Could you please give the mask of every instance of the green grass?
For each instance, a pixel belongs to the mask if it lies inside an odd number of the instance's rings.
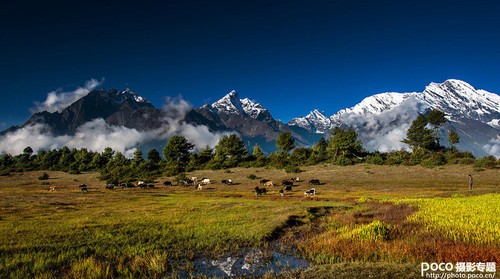
[[[404,253],[399,253],[401,246],[390,248],[418,238],[414,236],[395,239],[393,234],[411,235],[413,231],[401,226],[412,211],[406,211],[401,207],[383,206],[374,211],[376,201],[425,198],[419,204],[423,213],[429,204],[454,200],[439,197],[467,196],[467,173],[473,173],[475,180],[475,194],[499,193],[499,170],[490,170],[474,173],[470,166],[449,166],[432,169],[417,167],[396,167],[365,165],[343,167],[324,165],[304,167],[302,173],[291,175],[281,170],[261,168],[236,168],[229,171],[195,171],[187,176],[208,177],[216,181],[231,179],[236,185],[211,184],[198,191],[193,188],[161,186],[161,182],[173,178],[162,178],[157,181],[155,189],[127,189],[105,190],[96,173],[74,175],[58,172],[49,172],[48,185],[57,187],[55,192],[46,191],[48,186],[37,179],[43,172],[14,173],[0,178],[0,278],[153,278],[178,275],[179,270],[190,270],[193,260],[201,257],[214,258],[236,252],[241,247],[268,246],[270,237],[292,217],[303,221],[306,225],[284,230],[283,243],[299,247],[304,256],[317,263],[329,263],[325,266],[317,266],[308,271],[297,271],[301,277],[315,277],[319,274],[352,274],[365,270],[368,275],[380,269],[389,275],[391,270],[397,274],[415,264],[416,259],[427,255],[425,250],[410,260],[411,249]],[[278,194],[279,187],[270,188],[267,196],[255,197],[253,189],[263,177],[278,181],[298,175],[302,181],[283,197]],[[312,186],[306,185],[309,179],[321,179],[322,185],[316,186],[317,197],[304,197],[303,192]],[[339,244],[355,252],[348,255],[327,247]],[[315,216],[310,208],[331,208],[321,217]],[[381,220],[390,230],[390,234],[378,231],[377,220]],[[469,200],[472,206],[483,202],[479,196],[458,198]],[[82,183],[89,185],[89,193],[82,193],[77,186]],[[413,216],[412,222],[420,222],[431,228],[425,220]],[[387,257],[372,253],[378,249],[385,249]],[[482,215],[479,208],[471,216],[490,216],[490,211]],[[343,228],[346,234],[337,238],[337,231]],[[246,178],[251,174],[256,174],[256,180]],[[498,203],[489,206],[498,211]],[[344,270],[331,270],[334,265]],[[436,234],[430,229],[424,233]],[[375,212],[372,217],[367,217],[371,211]],[[404,213],[393,216],[395,211]]]

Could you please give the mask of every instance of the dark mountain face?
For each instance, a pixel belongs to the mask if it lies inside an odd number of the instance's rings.
[[[264,152],[270,153],[275,150],[275,141],[280,132],[290,132],[296,140],[298,145],[309,145],[316,142],[310,142],[309,133],[305,129],[298,127],[291,129],[291,127],[276,120],[272,116],[269,111],[259,104],[252,101],[247,98],[241,100],[237,93],[232,91],[216,102],[212,104],[208,104],[194,110],[207,119],[217,131],[235,131],[240,134],[250,151],[255,144],[259,144]]]
[[[122,126],[136,129],[140,131],[154,129],[160,127],[161,123],[161,112],[145,99],[132,92],[127,90],[122,92],[115,90],[106,91],[102,90],[97,90],[91,92],[60,112],[49,113],[45,111],[34,114],[23,126],[35,124],[45,124],[52,128],[56,134],[74,134],[78,127],[97,118],[103,118],[109,124],[115,126]]]

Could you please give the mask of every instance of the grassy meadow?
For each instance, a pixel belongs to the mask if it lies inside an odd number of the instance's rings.
[[[208,177],[215,182],[198,191],[194,187],[162,186],[162,181],[174,179],[167,177],[158,178],[154,189],[133,188],[106,190],[97,173],[74,175],[61,172],[48,172],[50,179],[42,181],[37,179],[43,172],[13,173],[0,179],[0,278],[154,278],[195,276],[193,261],[202,258],[212,259],[237,253],[244,247],[267,247],[274,243],[295,248],[296,252],[312,264],[310,269],[289,271],[282,274],[268,274],[263,277],[342,278],[364,278],[368,276],[383,278],[415,278],[420,276],[420,262],[491,261],[500,262],[500,169],[474,171],[472,166],[452,165],[430,169],[421,167],[360,165],[343,167],[326,164],[301,168],[303,172],[293,175],[271,168],[235,168],[228,171],[195,171],[187,176]],[[281,186],[269,187],[267,195],[256,197],[253,190],[261,178],[271,179],[281,185],[282,180],[299,175],[300,181],[282,198],[278,192]],[[315,187],[318,195],[306,198],[303,192],[312,187],[306,184],[311,179],[321,179],[321,185]],[[468,191],[468,174],[474,175],[474,192]],[[84,183],[90,187],[88,193],[83,193],[77,186]],[[233,179],[233,186],[220,183],[221,179]],[[252,173],[259,178],[254,180],[246,178]],[[56,191],[47,191],[48,186],[56,186]]]

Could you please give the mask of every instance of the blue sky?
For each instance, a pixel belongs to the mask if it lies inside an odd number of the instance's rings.
[[[197,106],[215,101],[231,90],[237,90],[241,96],[256,100],[269,109],[275,118],[287,121],[317,108],[329,116],[341,109],[352,106],[371,94],[389,91],[405,92],[420,91],[430,82],[441,82],[449,78],[462,79],[479,88],[498,93],[500,89],[500,4],[496,1],[412,1],[359,1],[353,0],[301,1],[79,1],[3,1],[0,5],[0,89],[2,95],[0,129],[27,121],[35,101],[43,102],[48,93],[57,89],[72,91],[91,79],[103,80],[102,88],[131,89],[147,98],[159,108],[167,96],[181,96]]]

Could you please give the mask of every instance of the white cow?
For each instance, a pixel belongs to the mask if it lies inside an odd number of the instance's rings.
[[[210,183],[210,179],[206,178],[203,178],[205,179],[201,179],[203,180],[201,181],[203,185],[209,185]]]

